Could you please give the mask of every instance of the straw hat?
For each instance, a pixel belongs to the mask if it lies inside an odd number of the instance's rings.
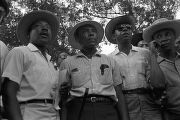
[[[116,43],[116,39],[114,38],[113,37],[113,30],[114,30],[116,25],[121,24],[128,24],[132,25],[133,29],[134,29],[135,26],[134,25],[135,22],[133,17],[128,15],[123,15],[125,16],[121,16],[111,19],[113,20],[110,20],[106,26],[105,31],[106,39],[107,37],[108,41],[114,44],[118,44]]]
[[[143,32],[143,39],[148,42],[151,42],[152,40],[153,33],[154,35],[157,31],[165,29],[171,29],[175,31],[176,39],[180,34],[180,22],[177,20],[169,20],[165,18],[161,18],[153,22],[151,26],[147,27]]]
[[[56,16],[52,13],[48,11],[44,10],[37,10],[32,12],[31,12],[27,14],[23,17],[22,18],[18,24],[17,29],[17,36],[19,40],[20,40],[22,44],[26,44],[29,43],[28,32],[29,29],[31,25],[35,22],[39,20],[43,20],[47,22],[51,27],[52,34],[52,38],[50,42],[50,43],[55,42],[58,31],[59,26],[59,22]]]
[[[102,26],[98,22],[94,21],[84,21],[82,22],[81,22],[75,25],[70,32],[68,39],[69,44],[74,48],[77,49],[81,49],[82,47],[78,42],[78,40],[76,40],[75,35],[77,29],[82,26],[87,25],[91,25],[95,27],[97,31],[98,40],[97,38],[98,42],[96,43],[100,43],[104,35],[104,30]]]

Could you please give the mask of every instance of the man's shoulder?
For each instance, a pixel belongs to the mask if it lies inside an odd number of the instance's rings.
[[[136,47],[136,51],[143,55],[149,55],[150,54],[150,50],[145,48],[140,47]]]
[[[21,54],[25,54],[29,51],[28,50],[27,46],[18,46],[20,47],[15,47],[9,51],[11,52],[9,53],[14,53],[19,54],[17,53]]]

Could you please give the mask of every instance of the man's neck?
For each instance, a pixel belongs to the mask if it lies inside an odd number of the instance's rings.
[[[43,46],[39,45],[32,43],[32,44],[38,48],[41,52],[42,54],[46,59],[47,60],[46,56],[47,48],[46,46],[42,45]]]
[[[123,52],[128,55],[129,54],[131,49],[132,49],[132,45],[129,43],[125,44],[118,44],[118,48],[120,52]]]
[[[169,60],[174,61],[177,55],[177,52],[174,50],[170,50],[165,52],[160,52],[160,56],[161,56]]]
[[[97,51],[96,47],[91,47],[89,48],[83,48],[81,51],[82,53],[90,59],[92,58],[92,57]]]

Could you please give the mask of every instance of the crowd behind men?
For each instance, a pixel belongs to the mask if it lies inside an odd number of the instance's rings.
[[[161,18],[155,21],[140,34],[142,38],[136,44],[137,46],[132,45],[133,39],[133,33],[135,29],[135,22],[132,16],[126,15],[117,17],[108,22],[105,29],[97,21],[84,21],[77,24],[72,28],[68,37],[69,44],[74,48],[80,50],[76,55],[68,56],[65,52],[59,55],[58,63],[56,70],[51,61],[51,57],[47,52],[47,46],[57,41],[56,38],[59,26],[59,22],[56,16],[51,12],[44,10],[35,10],[23,16],[18,24],[17,31],[17,37],[25,46],[16,47],[9,51],[3,42],[0,42],[1,50],[1,80],[2,86],[1,91],[4,109],[7,114],[7,119],[12,120],[102,120],[180,120],[180,40],[180,20],[169,20],[165,18]],[[98,45],[104,36],[104,31],[107,39],[110,43],[118,45],[117,49],[109,55],[100,54],[97,50]],[[0,8],[1,14],[1,23],[8,13],[9,9],[9,5],[6,0],[1,0]]]

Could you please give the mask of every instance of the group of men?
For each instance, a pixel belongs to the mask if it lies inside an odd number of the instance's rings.
[[[24,15],[18,24],[17,31],[17,37],[22,43],[28,45],[13,48],[8,54],[1,59],[1,64],[3,72],[2,75],[3,80],[2,88],[3,104],[9,120],[56,120],[60,119],[75,120],[179,120],[180,118],[180,65],[180,56],[178,48],[180,42],[176,41],[180,35],[180,22],[177,20],[170,20],[163,18],[157,20],[143,31],[143,39],[149,43],[149,50],[131,45],[133,33],[135,26],[134,18],[128,15],[116,17],[109,21],[105,29],[96,21],[87,21],[81,22],[75,25],[70,32],[68,37],[68,41],[71,46],[79,51],[76,55],[70,56],[65,59],[58,65],[59,72],[56,71],[50,60],[51,59],[47,52],[47,46],[55,42],[58,31],[59,22],[56,16],[51,12],[43,10],[37,10]],[[117,44],[118,48],[108,56],[100,53],[96,50],[98,45],[104,37],[104,30],[107,40],[113,44]],[[55,105],[57,96],[61,98],[60,103],[60,111],[64,114],[59,114],[59,110]],[[7,7],[1,6],[0,8],[6,8]],[[54,94],[58,91],[59,94]],[[60,81],[60,86],[58,86]]]

